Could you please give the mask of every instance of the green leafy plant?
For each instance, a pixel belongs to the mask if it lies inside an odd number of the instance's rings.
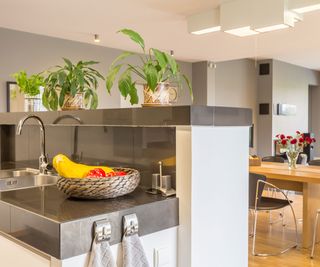
[[[98,97],[96,91],[98,87],[98,80],[100,79],[104,80],[104,77],[96,70],[91,66],[97,64],[100,62],[92,61],[80,61],[74,64],[67,58],[63,58],[65,65],[63,66],[55,66],[55,71],[47,71],[49,73],[45,79],[45,86],[42,101],[44,106],[49,110],[56,110],[60,107],[63,107],[66,95],[70,95],[74,98],[77,93],[82,93],[85,101],[85,106],[91,109],[96,109],[98,104]]]
[[[16,79],[17,84],[20,88],[20,92],[26,95],[31,96],[35,96],[40,94],[40,87],[45,85],[44,81],[44,77],[39,74],[34,74],[28,77],[26,71],[21,71],[16,73],[15,72],[12,76]]]
[[[145,43],[142,37],[136,32],[130,29],[123,29],[118,32],[130,37],[129,38],[141,47],[143,55],[131,52],[124,52],[117,57],[110,66],[106,79],[106,88],[110,94],[111,89],[118,74],[119,74],[118,87],[121,94],[125,98],[130,97],[130,104],[138,104],[138,97],[136,85],[137,81],[133,79],[133,74],[144,81],[148,86],[149,90],[153,92],[156,90],[158,83],[169,82],[177,83],[180,88],[182,85],[182,81],[184,80],[190,92],[191,97],[193,98],[192,87],[187,76],[181,73],[179,66],[174,58],[167,53],[154,48],[149,49],[148,53],[146,53]],[[134,55],[139,58],[141,62],[141,65],[134,65],[127,63],[128,64],[123,63],[123,60]],[[122,73],[120,74],[121,69]]]

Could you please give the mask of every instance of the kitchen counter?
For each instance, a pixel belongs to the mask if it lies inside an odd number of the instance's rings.
[[[83,254],[89,252],[91,247],[93,224],[95,220],[108,219],[112,226],[112,235],[110,243],[115,244],[121,242],[122,232],[122,217],[127,214],[136,213],[139,221],[139,235],[145,235],[179,225],[178,214],[178,199],[174,197],[172,198],[165,198],[159,195],[152,195],[145,193],[142,188],[138,188],[132,193],[128,195],[114,199],[104,200],[89,200],[69,199],[54,186],[49,186],[6,192],[2,192],[0,198],[0,231],[1,231],[58,259],[64,259]]]

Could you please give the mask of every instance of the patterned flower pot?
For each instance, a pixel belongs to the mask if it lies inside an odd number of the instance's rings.
[[[177,90],[168,83],[159,83],[154,92],[153,93],[145,83],[144,88],[144,104],[142,105],[146,106],[151,105],[149,106],[156,105],[171,105],[175,100],[176,102],[177,94]]]
[[[61,108],[63,110],[79,110],[84,109],[84,97],[82,93],[77,93],[74,97],[70,94],[66,94],[65,97],[63,105]]]

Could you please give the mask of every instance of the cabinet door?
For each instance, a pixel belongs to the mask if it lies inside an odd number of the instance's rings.
[[[3,267],[50,267],[50,260],[43,257],[14,242],[0,235],[0,266]]]

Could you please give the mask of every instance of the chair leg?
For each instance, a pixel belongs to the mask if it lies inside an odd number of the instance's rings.
[[[250,238],[253,237],[254,220],[253,210],[251,209],[249,209],[249,215],[250,213],[249,218],[249,222],[251,221],[250,225],[250,229],[249,229],[250,231],[249,236]]]
[[[289,204],[292,212],[295,224],[295,244],[283,250],[278,253],[269,254],[267,253],[257,253],[255,250],[256,237],[257,219],[258,212],[256,210],[255,212],[254,227],[253,238],[252,251],[252,255],[257,256],[265,257],[268,256],[276,256],[284,253],[288,251],[293,248],[296,248],[298,244],[298,236],[297,223],[295,213],[291,204],[291,203]]]
[[[317,229],[318,224],[319,212],[317,212],[315,221],[314,226],[313,238],[312,249],[310,258],[313,259],[314,257],[314,253],[316,241]]]
[[[252,251],[252,255],[255,255],[253,256],[257,255],[255,251],[256,237],[257,221],[258,217],[257,214],[258,216],[258,211],[256,210],[254,210],[254,216],[253,231],[253,236]]]

